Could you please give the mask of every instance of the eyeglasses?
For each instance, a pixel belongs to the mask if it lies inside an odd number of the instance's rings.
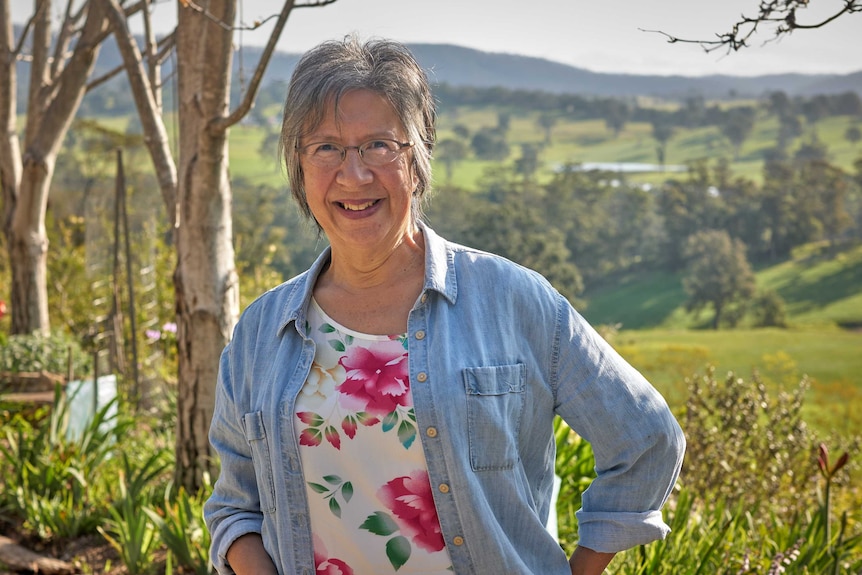
[[[348,150],[355,149],[364,163],[369,166],[380,166],[390,163],[405,150],[414,146],[413,141],[401,142],[390,139],[374,139],[356,146],[344,146],[330,142],[318,142],[296,147],[298,151],[312,165],[322,168],[336,168],[344,161]]]

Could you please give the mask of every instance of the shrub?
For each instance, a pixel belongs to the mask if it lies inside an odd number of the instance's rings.
[[[773,290],[764,290],[759,293],[752,304],[752,308],[756,327],[778,327],[782,328],[787,327],[785,303],[779,294]]]
[[[687,439],[687,454],[681,477],[684,485],[707,499],[738,501],[756,510],[760,503],[768,501],[772,511],[782,516],[800,507],[800,498],[812,501],[813,495],[808,487],[814,470],[808,465],[815,442],[801,415],[804,396],[810,385],[804,377],[791,395],[783,392],[772,398],[756,372],[749,383],[729,372],[723,380],[716,379],[715,368],[710,367],[704,376],[691,379],[683,426]]]
[[[66,375],[70,368],[75,376],[83,376],[91,373],[89,358],[85,355],[79,343],[69,335],[61,332],[57,332],[46,336],[36,333],[29,335],[12,335],[8,337],[4,345],[0,346],[0,372],[14,373],[46,371],[52,373]]]

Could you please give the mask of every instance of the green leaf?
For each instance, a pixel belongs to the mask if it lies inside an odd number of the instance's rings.
[[[405,420],[399,425],[398,434],[399,440],[406,449],[409,449],[416,437],[416,429],[414,425]]]
[[[360,527],[361,529],[365,529],[374,534],[377,535],[387,536],[395,532],[399,529],[396,523],[388,514],[381,512],[376,512],[373,514],[368,516],[365,521]]]
[[[336,517],[341,518],[341,508],[339,502],[334,498],[329,498],[329,506],[330,510]]]
[[[319,331],[323,333],[332,333],[336,331],[336,330],[332,325],[327,323],[324,323],[320,326]]]
[[[308,482],[309,488],[310,486],[314,492],[319,493],[325,493],[329,492],[329,488],[323,485],[316,483],[312,482]]]
[[[386,551],[387,557],[396,571],[407,562],[411,554],[411,546],[406,537],[400,536],[396,536],[389,540],[386,545]]]
[[[392,411],[384,417],[382,424],[382,428],[385,433],[393,429],[398,422],[398,416],[396,411]]]
[[[341,483],[342,479],[337,475],[328,475],[323,477],[324,480],[328,483],[333,485],[337,485]]]
[[[351,482],[347,481],[342,485],[341,490],[342,496],[347,504],[353,496],[354,491]]]
[[[337,351],[341,352],[345,351],[346,347],[345,347],[344,343],[339,340],[329,340],[328,342],[333,349]]]

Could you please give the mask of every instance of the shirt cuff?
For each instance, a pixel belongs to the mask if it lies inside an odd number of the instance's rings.
[[[578,545],[603,553],[616,553],[640,545],[646,544],[664,538],[670,532],[670,528],[664,523],[661,511],[651,511],[639,513],[617,512],[586,512],[580,509],[577,513],[579,539]]]

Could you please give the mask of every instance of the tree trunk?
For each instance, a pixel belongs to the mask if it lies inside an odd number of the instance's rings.
[[[232,30],[235,14],[235,0],[219,0],[209,3],[209,11],[223,26],[196,12],[179,8],[177,51],[180,132],[176,237],[178,259],[174,279],[178,332],[179,360],[178,419],[176,439],[176,482],[193,492],[199,489],[204,471],[215,475],[216,469],[208,439],[208,432],[213,413],[219,358],[232,333],[239,311],[239,290],[232,241],[231,198],[228,170],[228,133],[226,128],[214,127],[214,121],[228,115]]]
[[[86,5],[87,16],[71,55],[67,60],[64,53],[50,54],[52,9],[48,0],[39,0],[34,5],[33,42],[23,157],[19,161],[20,154],[14,120],[16,100],[4,93],[0,98],[2,127],[9,130],[3,134],[0,147],[0,177],[3,187],[4,211],[4,232],[7,236],[12,278],[11,300],[12,316],[12,333],[48,332],[49,326],[47,288],[47,255],[48,243],[45,222],[48,198],[55,161],[67,132],[83,98],[107,25],[99,2],[91,2]],[[3,92],[16,90],[17,84],[14,69],[15,60],[12,52],[11,13],[8,8],[8,0],[3,0],[0,23],[5,61],[2,65]]]
[[[45,227],[48,191],[53,170],[53,161],[39,161],[31,156],[25,158],[18,200],[14,212],[8,236],[8,245],[11,270],[12,333],[27,333],[38,332],[46,334],[50,331],[47,295],[47,258],[48,240]]]

